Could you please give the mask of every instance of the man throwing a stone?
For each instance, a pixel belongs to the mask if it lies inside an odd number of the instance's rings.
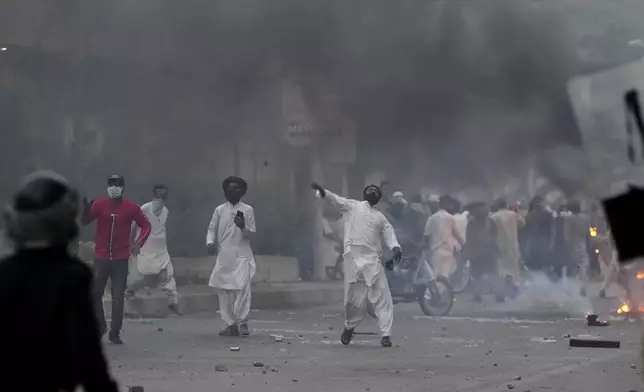
[[[318,192],[319,196],[331,206],[343,213],[345,225],[344,236],[345,318],[345,327],[341,336],[341,342],[347,346],[351,341],[355,327],[361,322],[365,309],[365,300],[369,301],[376,313],[382,337],[381,342],[382,347],[392,347],[390,338],[393,320],[393,303],[385,273],[381,262],[383,242],[394,254],[394,262],[400,261],[402,254],[393,227],[383,214],[373,207],[380,201],[382,194],[380,190],[376,185],[368,185],[363,192],[363,201],[351,200],[339,196],[314,183],[311,187]]]

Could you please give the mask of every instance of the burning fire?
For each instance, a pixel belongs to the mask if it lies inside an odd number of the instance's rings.
[[[599,254],[600,253],[599,249],[596,249],[594,250],[595,254]]]
[[[627,302],[625,302],[617,309],[616,313],[619,314],[626,314],[635,312],[640,313],[644,313],[644,307],[643,305],[639,305],[637,309],[633,309],[631,305]]]
[[[644,270],[642,271],[637,272],[636,277],[637,280],[644,280]]]
[[[630,313],[631,309],[630,310],[630,305],[627,303],[623,303],[620,308],[617,309],[617,314],[619,314]]]
[[[597,228],[595,227],[590,227],[589,232],[591,237],[596,237],[597,235]]]

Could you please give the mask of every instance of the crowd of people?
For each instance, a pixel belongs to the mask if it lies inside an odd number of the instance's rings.
[[[170,311],[180,314],[174,273],[166,242],[166,232],[168,188],[160,183],[153,187],[152,200],[141,207],[124,198],[125,179],[117,174],[107,179],[107,198],[80,203],[78,194],[63,177],[51,172],[39,172],[27,177],[5,210],[3,216],[7,235],[16,251],[0,264],[0,302],[12,317],[0,323],[0,334],[13,337],[4,350],[11,367],[4,368],[5,384],[32,390],[74,390],[79,384],[89,391],[116,391],[116,385],[109,375],[99,340],[106,333],[110,342],[120,345],[124,302],[144,286],[157,286],[168,295]],[[555,213],[540,197],[535,197],[525,212],[501,198],[488,205],[482,201],[463,206],[452,196],[413,197],[409,203],[401,191],[384,195],[380,186],[370,185],[364,189],[362,200],[345,199],[314,183],[313,188],[329,209],[336,211],[343,228],[341,237],[345,290],[345,324],[340,341],[347,346],[369,303],[377,315],[382,347],[392,347],[393,303],[383,264],[384,252],[391,252],[393,263],[400,262],[403,252],[426,258],[436,273],[449,278],[463,261],[468,261],[475,282],[473,299],[481,302],[483,294],[492,293],[498,302],[517,295],[522,271],[541,271],[555,280],[567,274],[578,276],[582,283],[580,295],[585,295],[591,267],[591,257],[598,254],[601,261],[609,266],[601,295],[620,272],[604,221],[596,208],[584,213],[578,201],[565,202]],[[220,314],[225,325],[220,336],[249,337],[248,319],[255,263],[251,244],[256,232],[254,209],[241,201],[248,189],[247,183],[239,177],[229,177],[221,184],[226,202],[216,207],[206,233],[206,250],[217,259],[208,285],[218,290]],[[97,221],[93,272],[73,255],[81,223],[86,224]],[[111,283],[112,309],[109,332],[103,312],[103,296],[108,279]],[[127,286],[128,261],[132,256],[144,278]],[[47,377],[25,380],[19,370],[34,366],[48,370]]]
[[[9,390],[72,391],[81,386],[87,391],[116,392],[117,386],[109,374],[100,343],[101,337],[107,334],[111,344],[123,344],[121,336],[125,299],[135,296],[137,290],[147,286],[157,286],[169,296],[169,310],[180,315],[175,279],[166,241],[166,223],[169,212],[165,204],[169,189],[163,184],[154,185],[152,200],[141,207],[124,198],[125,180],[120,174],[109,177],[107,183],[107,197],[91,201],[80,197],[64,177],[52,172],[36,172],[26,178],[2,213],[6,236],[14,251],[0,263],[0,301],[11,316],[2,323],[1,332],[13,338],[5,345],[4,355],[11,360],[3,362],[3,384]],[[247,191],[247,183],[239,177],[229,177],[222,184],[226,202],[216,208],[206,234],[206,247],[209,253],[218,256],[209,285],[218,289],[220,313],[225,326],[220,336],[249,336],[247,320],[250,307],[250,285],[255,269],[250,242],[255,231],[254,208],[240,201]],[[91,269],[75,256],[81,224],[86,225],[96,220],[94,259]],[[103,295],[109,280],[111,289],[112,307],[109,331],[103,311]],[[127,287],[130,258],[135,258],[137,267],[143,277]],[[40,368],[41,377],[24,377],[23,369]]]
[[[481,301],[484,294],[493,294],[498,302],[518,295],[520,283],[532,273],[542,273],[555,282],[566,276],[576,278],[581,282],[580,295],[587,296],[587,283],[604,275],[603,287],[599,294],[605,297],[606,290],[611,283],[617,282],[620,271],[610,239],[609,229],[597,205],[588,203],[584,210],[580,201],[575,199],[549,206],[541,196],[532,197],[526,208],[519,202],[510,202],[505,198],[498,198],[491,203],[475,202],[462,206],[458,199],[449,195],[432,195],[425,199],[417,194],[407,201],[402,191],[388,191],[391,185],[386,182],[381,185],[384,190],[383,202],[377,207],[392,224],[405,252],[413,252],[426,258],[437,273],[450,278],[461,263],[468,262],[473,283],[472,289],[474,301]]]

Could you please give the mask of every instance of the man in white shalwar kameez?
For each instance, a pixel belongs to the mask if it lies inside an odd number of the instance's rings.
[[[392,343],[390,338],[393,320],[393,302],[383,266],[381,262],[383,242],[394,254],[394,261],[399,262],[402,254],[392,226],[382,213],[375,208],[382,195],[380,189],[374,185],[367,186],[363,193],[364,201],[351,200],[339,196],[316,184],[311,185],[323,200],[343,213],[344,225],[344,254],[345,304],[345,326],[340,340],[344,345],[348,345],[352,338],[354,330],[362,321],[365,309],[365,301],[369,301],[373,307],[377,316],[382,338],[380,343],[384,347],[391,347]]]
[[[441,196],[439,204],[439,210],[430,217],[427,221],[424,232],[424,242],[427,247],[427,251],[430,263],[437,274],[449,278],[456,271],[457,267],[456,252],[461,249],[466,242],[459,230],[457,222],[454,217],[448,211],[453,207],[453,199],[448,196]]]
[[[126,298],[133,298],[137,291],[145,287],[159,287],[168,297],[170,302],[169,308],[174,314],[179,314],[177,288],[170,256],[167,248],[166,231],[166,224],[169,213],[169,209],[165,206],[168,190],[165,185],[160,184],[153,186],[153,200],[143,205],[141,209],[151,224],[151,234],[136,258],[136,265],[143,278],[135,282],[127,289],[125,294]]]
[[[207,246],[209,253],[217,255],[215,266],[210,278],[209,286],[218,289],[219,305],[220,314],[226,326],[220,333],[221,336],[249,336],[248,321],[251,299],[251,282],[256,270],[254,258],[251,246],[251,240],[256,231],[254,211],[251,206],[241,202],[241,198],[246,194],[247,184],[243,179],[236,177],[228,177],[222,184],[227,202],[217,207],[214,212],[207,232]]]

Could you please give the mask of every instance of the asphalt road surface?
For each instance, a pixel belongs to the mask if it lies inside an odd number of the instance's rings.
[[[416,304],[398,304],[395,308],[393,348],[380,348],[378,336],[358,335],[350,346],[342,346],[339,340],[343,322],[341,305],[311,309],[275,311],[252,311],[252,336],[248,338],[223,338],[216,335],[222,325],[217,313],[152,320],[127,320],[123,335],[125,346],[105,346],[112,370],[124,390],[133,385],[143,386],[146,392],[283,391],[373,391],[430,391],[486,392],[512,390],[519,391],[551,391],[618,392],[643,391],[639,360],[641,327],[638,321],[613,319],[609,328],[586,327],[583,316],[586,305],[605,315],[616,305],[614,300],[595,300],[589,305],[575,301],[562,305],[547,301],[518,301],[500,305],[495,304],[473,305],[465,295],[459,298],[450,317],[438,319],[424,317]],[[569,348],[569,337],[591,335],[621,341],[621,349]],[[375,321],[367,316],[359,332],[377,332]],[[283,336],[283,341],[277,341],[273,335]],[[240,351],[230,351],[235,345]]]

